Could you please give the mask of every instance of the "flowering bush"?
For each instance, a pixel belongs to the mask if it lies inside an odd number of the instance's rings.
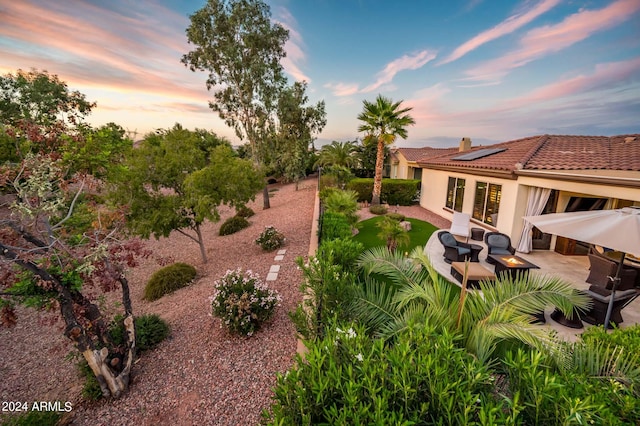
[[[249,336],[259,329],[262,323],[270,318],[281,300],[280,296],[276,291],[271,289],[260,279],[258,275],[249,270],[244,272],[239,268],[235,270],[228,270],[222,278],[214,282],[215,290],[211,300],[213,315],[222,319],[225,325],[233,332],[244,335]]]
[[[271,226],[266,226],[265,229],[255,241],[259,245],[266,251],[272,251],[283,246],[286,240],[283,234],[276,229],[275,227]]]

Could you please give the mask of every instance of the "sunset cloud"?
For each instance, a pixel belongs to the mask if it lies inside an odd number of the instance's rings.
[[[569,16],[558,24],[539,27],[528,32],[520,41],[520,48],[510,52],[499,58],[485,62],[466,72],[471,80],[493,80],[500,79],[514,69],[552,53],[557,52],[589,37],[595,33],[612,27],[628,19],[640,9],[640,0],[619,0],[602,9],[596,10],[582,10]]]
[[[513,32],[532,21],[539,16],[556,6],[561,0],[543,0],[531,8],[520,13],[511,16],[494,27],[479,34],[458,47],[447,57],[438,63],[438,65],[449,63],[456,60],[470,52],[491,41]]]
[[[284,48],[286,53],[286,57],[282,59],[281,63],[285,71],[293,77],[297,81],[304,81],[311,82],[311,78],[301,70],[301,64],[305,63],[306,57],[304,50],[304,44],[303,37],[297,29],[297,22],[291,13],[284,6],[277,8],[277,22],[289,31],[289,38],[285,44]]]
[[[419,69],[427,63],[435,58],[437,54],[426,50],[424,50],[412,55],[405,55],[388,63],[383,70],[378,73],[376,82],[366,87],[361,90],[362,93],[368,93],[377,90],[379,87],[392,81],[396,74],[404,70],[412,70]]]

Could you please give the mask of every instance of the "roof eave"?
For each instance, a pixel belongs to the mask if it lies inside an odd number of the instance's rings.
[[[432,165],[418,164],[423,168],[444,171],[456,172],[461,173],[477,175],[482,176],[493,177],[505,179],[516,180],[517,176],[515,175],[513,170],[488,169],[482,168],[460,167],[456,166],[436,165]]]
[[[560,180],[572,182],[589,183],[600,184],[614,186],[636,188],[640,188],[640,180],[632,178],[628,178],[604,176],[593,176],[576,174],[572,175],[564,173],[557,173],[552,170],[517,170],[514,175],[521,176],[534,177],[548,179]]]

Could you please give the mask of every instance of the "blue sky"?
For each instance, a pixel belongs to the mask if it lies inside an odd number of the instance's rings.
[[[350,140],[363,136],[357,133],[357,116],[365,99],[372,100],[379,94],[405,102],[416,122],[406,140],[398,140],[396,146],[453,146],[463,137],[471,137],[475,145],[504,141],[545,133],[603,135],[640,133],[640,0],[531,0],[513,1],[487,0],[409,1],[363,0],[268,0],[273,19],[291,31],[283,65],[290,80],[307,80],[311,101],[325,100],[328,122],[318,141]],[[205,74],[191,72],[180,63],[181,56],[189,50],[185,34],[189,15],[204,5],[206,1],[152,0],[127,1],[67,0],[0,0],[0,74],[33,68],[49,70],[99,104],[88,121],[97,125],[113,121],[141,135],[154,129],[171,127],[176,121],[188,128],[206,128],[240,143],[234,135],[208,107],[207,101],[213,97],[205,88]]]

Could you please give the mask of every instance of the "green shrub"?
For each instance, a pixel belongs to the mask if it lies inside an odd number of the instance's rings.
[[[325,187],[319,191],[319,197],[322,202],[324,202],[328,196],[333,193],[339,191],[340,191],[340,189],[334,186],[329,186]]]
[[[0,416],[0,424],[4,426],[55,426],[62,417],[62,414],[55,411],[29,411],[18,415],[4,415]],[[30,410],[31,402],[28,402]]]
[[[414,204],[419,194],[421,180],[395,179],[382,179],[381,200],[390,205],[410,205]],[[372,196],[373,186],[373,178],[357,178],[352,180],[346,185],[346,189],[355,190],[358,194],[358,201],[370,201]]]
[[[250,226],[250,224],[246,218],[242,216],[237,216],[237,215],[227,219],[221,226],[219,231],[219,235],[222,236],[229,235],[237,232]]]
[[[331,186],[336,186],[341,189],[344,189],[348,182],[352,180],[354,177],[349,168],[342,166],[335,165],[331,165],[322,169],[322,176],[328,176],[332,178],[333,185]]]
[[[86,360],[83,358],[77,363],[78,370],[80,374],[85,380],[83,385],[82,394],[83,398],[90,401],[96,401],[102,398],[103,396],[98,380],[89,366]]]
[[[243,272],[240,268],[233,271],[228,270],[222,278],[214,283],[215,288],[213,296],[210,297],[213,315],[221,319],[231,332],[249,336],[259,329],[264,322],[271,317],[281,298],[277,292],[271,289],[255,274],[250,271]]]
[[[590,327],[581,334],[581,339],[587,343],[598,341],[608,345],[615,345],[624,349],[626,353],[640,354],[640,325],[636,324],[625,328],[615,328],[609,331],[605,330],[603,326],[598,326]]]
[[[274,392],[274,403],[269,412],[262,413],[268,424],[306,425],[319,424],[355,425],[360,424],[392,425],[407,424],[481,424],[506,424],[506,413],[502,411],[503,405],[493,394],[492,378],[487,367],[456,345],[456,338],[447,333],[435,333],[423,327],[400,332],[394,346],[387,346],[382,339],[374,340],[367,337],[363,328],[355,326],[328,327],[325,338],[306,344],[309,350],[304,360],[298,354],[296,365],[284,375],[279,374]]]
[[[405,220],[406,218],[406,216],[402,214],[393,212],[390,212],[386,214],[386,216],[398,222],[401,222]]]
[[[324,200],[325,210],[327,212],[341,213],[344,214],[349,224],[354,227],[358,221],[358,216],[356,213],[358,209],[358,205],[356,199],[357,195],[356,191],[335,190],[328,193],[328,194]]]
[[[247,218],[252,216],[256,213],[250,208],[244,205],[236,207],[236,216]]]
[[[373,205],[369,207],[369,211],[373,214],[379,215],[383,215],[387,214],[388,210],[386,206],[382,205]]]
[[[261,246],[264,251],[272,251],[281,247],[285,244],[286,239],[285,236],[274,227],[272,226],[266,226],[264,230],[255,241],[256,244]]]
[[[325,212],[322,217],[320,241],[326,241],[341,238],[352,237],[352,229],[345,215],[340,213],[329,212]]]
[[[158,314],[147,314],[135,317],[136,341],[137,352],[140,353],[154,348],[169,336],[170,332],[170,328],[167,322],[162,319]],[[118,346],[125,344],[125,330],[122,316],[118,315],[112,322],[110,326],[110,332],[114,345]]]
[[[183,263],[176,263],[165,267],[155,272],[151,277],[144,289],[144,299],[151,301],[156,300],[167,294],[171,293],[188,285],[196,276],[197,272],[193,266]]]

